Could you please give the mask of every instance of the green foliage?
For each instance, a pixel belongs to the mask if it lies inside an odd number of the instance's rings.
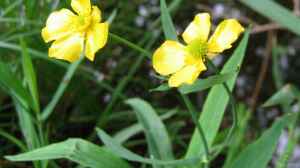
[[[246,147],[232,163],[229,167],[234,168],[241,168],[239,167],[248,168],[265,168],[270,160],[278,142],[279,136],[280,136],[283,129],[285,127],[289,124],[289,121],[296,115],[292,115],[288,114],[275,122],[272,126],[271,128],[264,132],[264,134],[254,142]]]
[[[202,126],[209,145],[211,148],[211,146],[218,131],[227,105],[229,100],[229,97],[223,85],[220,84],[213,87],[212,88],[209,93],[204,104],[201,115],[200,114],[199,122]],[[236,68],[237,69],[240,67],[244,57],[248,42],[249,34],[249,29],[244,35],[244,36],[238,47],[236,49],[233,54],[224,66],[221,73],[227,73],[231,70]],[[204,149],[200,139],[197,131],[195,131],[191,140],[189,146],[186,157],[189,157],[201,154],[204,152]],[[231,89],[233,88],[237,75],[232,78],[227,83]]]
[[[6,156],[6,158],[12,161],[31,161],[40,160],[59,159],[63,158],[68,159],[87,167],[96,168],[117,168],[115,167],[124,168],[130,168],[130,166],[124,161],[116,157],[105,149],[97,146],[87,141],[80,139],[70,139],[65,141],[57,143],[44,147],[25,153],[13,156]]]
[[[126,101],[126,104],[130,105],[134,110],[137,117],[140,123],[143,127],[147,140],[149,148],[151,154],[155,159],[168,160],[172,159],[174,158],[172,150],[171,142],[168,135],[167,131],[164,125],[152,107],[146,102],[142,100],[137,98],[133,98]]]
[[[298,35],[300,35],[300,19],[296,16],[289,10],[272,0],[240,0],[242,3],[248,6],[254,10],[274,21],[288,29],[294,33]]]
[[[296,46],[299,37],[291,35],[288,31],[300,35],[300,19],[295,15],[298,9],[289,2],[270,0],[238,0],[242,3],[222,1],[193,1],[171,0],[147,1],[90,1],[101,9],[102,20],[110,23],[109,38],[106,46],[98,52],[94,62],[90,62],[83,58],[72,64],[48,57],[48,49],[51,44],[45,44],[41,37],[41,30],[51,12],[64,8],[70,9],[71,0],[64,1],[54,0],[1,0],[0,6],[0,155],[4,156],[0,161],[0,167],[66,168],[70,167],[85,168],[129,168],[133,167],[144,168],[266,168],[272,158],[276,168],[287,168],[300,138],[297,132],[299,125],[299,112],[295,111],[295,106],[300,106],[300,98],[297,57],[285,57],[295,49],[295,56],[299,52]],[[233,44],[232,49],[224,52],[221,61],[206,60],[207,72],[191,85],[183,85],[178,88],[170,88],[165,80],[169,77],[161,77],[154,73],[151,61],[153,53],[165,40],[183,41],[180,35],[195,14],[209,11],[212,15],[212,30],[222,18],[234,17],[245,26],[253,24],[253,30],[260,28],[273,31],[273,41],[267,41],[268,48],[264,46],[265,30],[260,31],[260,35],[252,34],[250,25],[238,44]],[[259,56],[257,48],[265,48],[272,49],[272,65],[266,65],[266,77],[256,103],[261,112],[257,113],[257,109],[248,106],[254,85],[257,73],[262,60]],[[288,140],[283,153],[276,153],[279,157],[273,157],[283,129]],[[280,111],[273,119],[273,107]],[[105,145],[93,144],[98,142],[96,134]],[[226,10],[223,14],[218,11],[219,7]],[[243,76],[237,81],[240,70]],[[226,115],[226,111],[231,111],[233,115]],[[274,27],[267,28],[270,21]],[[287,59],[288,63],[283,69],[283,64]],[[278,38],[275,29],[280,29]],[[270,126],[266,131],[262,125]],[[270,80],[270,71],[274,77]],[[217,67],[223,67],[220,72]],[[218,66],[213,65],[218,62]]]

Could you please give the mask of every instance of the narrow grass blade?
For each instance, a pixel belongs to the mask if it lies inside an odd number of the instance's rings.
[[[12,156],[6,156],[5,158],[11,161],[34,161],[41,160],[62,159],[68,159],[77,163],[83,166],[93,168],[130,168],[127,162],[123,161],[106,150],[87,141],[80,139],[71,139],[58,143],[53,144],[25,153]]]
[[[296,116],[289,114],[279,119],[273,124],[271,128],[264,132],[262,136],[254,142],[246,147],[233,162],[231,166],[228,167],[232,168],[266,168],[268,163],[271,159],[274,151],[278,142],[280,136],[284,127],[288,125],[290,120],[294,117]]]
[[[163,29],[165,36],[166,39],[171,40],[178,40],[177,37],[176,29],[175,28],[172,21],[171,16],[167,7],[166,2],[165,0],[160,0],[161,19]]]
[[[172,146],[170,141],[169,136],[165,127],[158,115],[156,113],[154,109],[148,103],[141,99],[137,98],[133,98],[126,101],[126,104],[130,105],[134,110],[141,125],[143,126],[149,146],[151,154],[153,155],[155,159],[165,160],[169,160],[174,158],[172,150]]]
[[[116,140],[112,138],[102,130],[98,129],[97,128],[97,133],[99,137],[108,148],[110,150],[115,154],[121,157],[130,161],[138,162],[148,164],[156,165],[175,166],[173,167],[180,166],[193,165],[199,162],[200,160],[200,158],[190,158],[178,160],[169,160],[165,161],[156,159],[152,159],[141,157],[142,156],[136,154],[121,146]]]
[[[219,74],[221,75],[216,75],[209,77],[206,79],[200,79],[196,81],[193,85],[183,85],[183,86],[179,88],[180,92],[184,94],[187,94],[195,92],[199,92],[203,90],[207,89],[214,86],[214,85],[221,84],[234,77],[235,75],[236,77],[237,72],[228,72],[230,73]]]
[[[280,5],[273,0],[240,0],[241,2],[254,10],[259,13],[274,21],[298,35],[300,35],[300,19],[291,12],[291,11]]]
[[[20,104],[18,101],[14,100],[14,103],[16,108],[17,114],[19,121],[19,125],[21,129],[21,131],[25,140],[27,147],[28,150],[33,150],[40,147],[41,145],[37,131],[35,127],[34,120],[32,116],[28,110],[21,105]],[[36,161],[34,162],[33,163],[35,168],[40,168],[43,166],[40,166],[47,163],[43,161]]]
[[[71,64],[67,70],[67,71],[58,87],[58,88],[55,93],[53,97],[50,102],[43,111],[41,118],[43,120],[47,120],[48,118],[52,113],[57,104],[64,93],[69,84],[77,69],[80,64],[84,58],[83,53],[80,57],[80,59],[75,62]]]
[[[139,122],[121,130],[114,135],[114,139],[121,144],[123,143],[133,136],[143,131],[143,127]],[[170,118],[175,115],[178,111],[177,109],[173,109],[168,112],[167,112],[163,115],[160,116],[161,120],[164,120]]]
[[[237,124],[237,128],[233,136],[231,143],[232,144],[228,150],[227,154],[226,155],[226,159],[223,168],[232,168],[230,167],[229,167],[232,162],[238,155],[244,142],[245,137],[247,130],[247,128],[249,124],[249,120],[251,116],[251,111],[248,109],[247,109],[246,105],[242,104],[239,104],[237,110],[238,117],[239,119]]]
[[[233,77],[238,73],[236,72],[230,72],[228,73],[221,74],[219,75],[215,75],[208,77],[204,79],[199,79],[196,81],[191,85],[184,85],[179,88],[180,92],[184,94],[187,94],[195,92],[199,92],[214,86],[214,85],[221,84],[225,82]],[[169,84],[163,84],[158,87],[150,90],[151,92],[156,91],[166,91],[172,89],[167,85]]]
[[[28,151],[27,150],[27,148],[26,147],[21,140],[20,140],[9,133],[1,129],[0,130],[0,137],[1,135],[4,139],[5,138],[20,148],[22,152]]]
[[[23,106],[28,109],[32,108],[32,100],[29,94],[25,88],[23,86],[21,81],[10,71],[10,67],[4,63],[2,62],[0,62],[0,86],[1,84],[2,88],[5,88],[4,92],[5,91],[20,102],[22,106]]]
[[[27,109],[20,105],[21,104],[17,101],[14,101],[18,117],[21,130],[24,137],[27,145],[30,150],[40,147],[40,144],[36,128],[35,127],[34,122],[35,122],[32,116],[32,114],[31,116],[28,110],[27,112]]]
[[[225,89],[222,84],[213,87],[210,91],[206,99],[199,121],[201,125],[205,131],[205,136],[207,139],[210,148],[218,131],[227,105],[229,100],[229,97]],[[233,69],[239,69],[243,61],[248,42],[249,36],[249,29],[245,33],[243,38],[239,45],[235,50],[233,54],[224,66],[221,72],[223,74],[227,73]],[[202,143],[199,137],[199,132],[195,131],[190,142],[187,153],[186,152],[186,157],[196,156],[202,154],[204,151]],[[236,73],[227,83],[231,90],[233,89],[235,81],[237,77]]]
[[[278,91],[270,98],[263,104],[263,107],[268,107],[276,105],[291,105],[291,103],[295,100],[296,96],[294,94],[292,87],[292,85],[288,84],[287,84]]]
[[[26,44],[24,40],[22,39],[20,39],[20,43],[22,48],[22,60],[23,70],[25,78],[26,83],[28,86],[30,92],[33,99],[33,103],[34,111],[37,113],[41,112],[40,111],[39,96],[38,92],[36,75],[32,62],[30,55],[28,53]]]

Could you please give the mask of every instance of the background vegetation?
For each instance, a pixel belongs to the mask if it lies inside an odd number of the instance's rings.
[[[146,167],[202,167],[208,161],[211,168],[259,168],[272,167],[281,168],[286,167],[295,168],[300,167],[299,154],[299,135],[298,116],[300,96],[299,87],[300,60],[297,56],[299,52],[300,19],[300,2],[296,0],[283,1],[263,0],[214,0],[210,1],[186,0],[167,0],[168,10],[163,4],[164,0],[96,0],[92,2],[101,8],[105,19],[111,18],[110,36],[108,45],[98,53],[94,63],[84,59],[78,69],[66,62],[48,58],[47,52],[49,45],[42,41],[40,33],[49,14],[56,9],[70,8],[70,0],[63,1],[55,0],[0,0],[0,163],[0,167],[6,168],[15,167],[23,168],[28,167],[93,167],[97,168]],[[212,15],[214,26],[225,18],[237,18],[244,26],[249,28],[231,50],[218,57],[214,62],[223,75],[218,75],[211,67],[201,78],[209,80],[194,87],[183,89],[192,102],[186,102],[175,89],[161,92],[151,90],[161,85],[163,81],[157,77],[147,56],[172,34],[173,24],[169,18],[170,14],[179,35],[198,12],[208,12]],[[210,152],[208,160],[204,157],[204,146],[197,133],[193,136],[196,128],[188,111],[194,108],[199,116],[200,123],[207,139]],[[231,87],[235,86],[232,92],[235,101],[228,95],[223,85],[224,80]],[[236,108],[238,121],[232,117],[232,102]],[[237,122],[232,136],[228,139],[233,122]],[[12,157],[6,157],[34,150],[30,152]],[[194,105],[190,109],[185,106],[189,103]],[[16,162],[15,161],[31,161],[35,162]]]

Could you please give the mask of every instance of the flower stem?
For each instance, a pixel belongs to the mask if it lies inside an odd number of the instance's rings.
[[[151,59],[152,55],[151,52],[150,52],[135,44],[117,35],[113,33],[109,33],[110,37],[115,40],[122,43],[135,50],[141,53],[149,59],[151,60],[152,58]]]
[[[75,73],[75,72],[84,58],[84,54],[81,54],[80,58],[77,61],[70,65],[68,69],[59,86],[50,102],[43,111],[42,115],[41,116],[41,120],[43,121],[47,120],[53,111],[55,107],[59,101],[66,89]]]
[[[225,82],[224,81],[223,85],[230,99],[231,109],[232,113],[233,121],[232,127],[231,127],[229,132],[226,137],[224,144],[220,147],[212,158],[213,158],[219,154],[224,148],[224,147],[228,146],[234,134],[234,132],[237,126],[238,118],[237,114],[236,101],[227,83]],[[221,73],[220,71],[214,64],[210,59],[207,59],[207,61],[209,65],[213,70],[216,74],[220,74]]]
[[[203,160],[204,167],[207,168],[209,167],[209,149],[208,144],[206,139],[205,134],[202,128],[200,123],[199,123],[197,119],[197,115],[195,111],[195,109],[193,105],[187,95],[186,95],[182,93],[178,90],[187,108],[198,131],[204,147],[205,157]]]

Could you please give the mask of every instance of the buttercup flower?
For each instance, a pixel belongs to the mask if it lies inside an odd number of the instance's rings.
[[[237,20],[233,19],[227,19],[221,22],[217,27],[215,31],[212,36],[208,39],[209,34],[211,26],[210,15],[207,13],[201,13],[196,15],[194,19],[188,26],[182,35],[184,42],[188,45],[184,45],[176,41],[168,40],[163,43],[154,53],[153,58],[153,66],[156,72],[164,76],[170,76],[168,83],[170,87],[178,87],[183,84],[192,84],[197,79],[201,72],[206,70],[206,67],[204,63],[205,58],[211,59],[220,53],[227,49],[231,48],[233,43],[237,40],[239,36],[244,30],[244,29]]]
[[[85,55],[89,60],[93,61],[96,53],[99,49],[103,48],[107,41],[108,35],[109,24],[107,22],[101,23],[101,12],[97,6],[91,6],[90,0],[71,0],[71,6],[78,15],[67,9],[62,9],[58,11],[51,13],[47,20],[46,25],[42,30],[42,36],[45,42],[49,42],[54,41],[49,49],[49,57],[53,57],[59,59],[63,59],[72,62],[76,61],[80,56],[83,51],[85,51]]]

